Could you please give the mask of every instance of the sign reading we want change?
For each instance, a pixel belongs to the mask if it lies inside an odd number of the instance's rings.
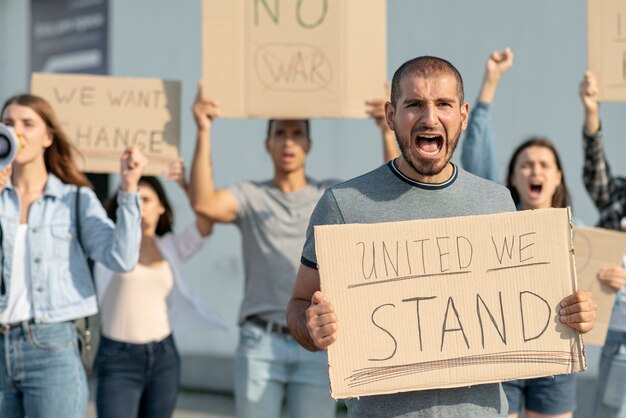
[[[219,100],[221,117],[243,118],[247,117],[282,118],[344,117],[366,118],[365,100],[384,96],[387,64],[386,47],[386,0],[203,0],[203,52],[202,57],[204,94]]]
[[[180,130],[180,102],[181,88],[179,82],[154,79],[145,79],[69,74],[52,74],[34,73],[31,82],[31,92],[46,99],[53,107],[70,140],[80,153],[75,160],[81,171],[96,173],[117,173],[120,169],[120,158],[124,149],[135,144],[147,157],[149,161],[144,171],[145,175],[157,175],[162,173],[168,163],[179,156]]]
[[[569,209],[546,209],[492,215],[374,224],[359,224],[316,226],[314,230],[321,288],[333,303],[339,320],[338,340],[328,350],[331,394],[335,399],[425,389],[459,387],[515,379],[579,372],[586,368],[582,337],[579,333],[559,322],[559,302],[576,291],[576,280]]]

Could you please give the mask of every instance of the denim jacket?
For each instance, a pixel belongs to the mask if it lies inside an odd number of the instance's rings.
[[[115,271],[131,271],[138,261],[141,233],[141,214],[138,194],[118,192],[117,224],[110,221],[93,191],[88,188],[80,188],[79,210],[82,246],[76,238],[76,186],[66,184],[50,173],[43,195],[31,204],[28,215],[28,228],[27,243],[29,251],[30,289],[35,322],[40,323],[50,323],[66,321],[97,313],[97,304],[93,282],[87,263],[86,255]],[[0,193],[0,225],[2,229],[1,264],[5,285],[5,292],[0,292],[0,311],[6,309],[11,288],[11,276],[13,245],[20,218],[20,202],[18,193],[9,181],[7,185]]]
[[[490,180],[498,182],[500,177],[498,164],[495,147],[495,138],[491,118],[490,106],[489,104],[478,101],[471,112],[462,146],[461,160],[463,169],[477,176]]]

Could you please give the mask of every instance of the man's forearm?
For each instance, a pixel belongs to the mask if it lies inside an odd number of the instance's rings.
[[[592,136],[597,134],[600,128],[600,122],[598,110],[594,110],[585,108],[584,117],[584,126],[585,132],[588,136]]]
[[[487,104],[491,104],[493,102],[499,81],[499,78],[489,77],[486,73],[485,75],[479,93],[478,100],[483,103]]]
[[[298,299],[291,299],[287,308],[287,320],[288,326],[292,335],[301,346],[310,351],[319,351],[319,348],[314,343],[310,336],[307,326],[306,310],[312,305],[309,301]]]
[[[383,154],[384,162],[397,158],[400,154],[398,148],[397,143],[394,132],[389,129],[383,129],[382,135],[383,145]]]
[[[215,191],[211,155],[210,130],[205,131],[198,129],[196,136],[196,148],[194,154],[190,178],[190,194],[191,202],[194,207],[205,205],[210,201]]]

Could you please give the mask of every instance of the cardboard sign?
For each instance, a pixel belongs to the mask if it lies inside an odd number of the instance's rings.
[[[204,94],[220,101],[220,116],[233,118],[252,117],[267,118],[366,117],[364,100],[383,96],[387,62],[386,49],[386,0],[228,0],[203,0],[203,64]]]
[[[626,0],[588,0],[588,68],[596,74],[598,79],[598,86],[601,100],[608,101],[626,101]]]
[[[145,175],[157,175],[162,173],[168,163],[179,156],[178,148],[180,141],[180,109],[181,87],[179,82],[154,79],[140,79],[70,74],[53,74],[33,73],[31,83],[31,90],[33,94],[43,97],[52,105],[72,143],[76,146],[81,155],[76,156],[75,160],[82,171],[96,173],[118,173],[120,169],[120,158],[124,149],[131,145],[136,145],[150,160],[144,171]]]
[[[626,249],[626,234],[601,228],[574,227],[574,243],[578,285],[580,290],[591,291],[597,307],[597,316],[596,323],[593,329],[584,335],[585,344],[604,345],[615,299],[617,292],[607,285],[597,280],[597,273],[603,267],[611,265],[621,265],[623,256]]]
[[[334,305],[339,321],[338,339],[328,350],[331,393],[334,399],[426,389],[460,387],[507,380],[579,372],[586,368],[582,338],[578,332],[559,322],[559,301],[576,291],[576,274],[574,264],[569,209],[547,209],[490,215],[376,224],[315,226],[316,251],[322,289]]]

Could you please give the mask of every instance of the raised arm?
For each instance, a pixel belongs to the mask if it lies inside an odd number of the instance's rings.
[[[366,112],[374,121],[381,133],[383,144],[383,162],[386,162],[399,156],[399,152],[394,133],[388,126],[386,122],[384,106],[386,102],[390,100],[390,88],[388,83],[385,83],[386,99],[380,98],[376,98],[366,101]]]
[[[306,266],[300,265],[291,299],[287,308],[287,322],[291,333],[301,346],[310,351],[326,350],[337,339],[337,318],[332,304],[320,290],[320,278],[317,270]]]
[[[590,71],[586,71],[583,76],[583,80],[579,83],[579,92],[584,109],[584,134],[588,136],[594,136],[599,132],[600,128],[599,105],[599,95],[597,83],[597,80],[594,73]]]
[[[215,189],[211,156],[211,129],[214,118],[219,115],[218,103],[202,95],[202,87],[200,83],[195,101],[192,108],[197,129],[196,140],[196,146],[193,159],[189,189],[192,205],[196,214],[200,214],[213,222],[228,223],[234,221],[238,208],[236,199],[231,192],[225,189]]]
[[[502,51],[494,51],[487,59],[484,75],[476,106],[471,112],[462,148],[461,161],[464,169],[478,176],[494,181],[499,181],[500,177],[495,148],[495,137],[492,124],[490,109],[501,76],[509,70],[513,63],[513,52],[508,48]]]
[[[584,109],[584,119],[583,138],[585,159],[583,171],[583,181],[590,196],[599,211],[609,206],[616,187],[615,181],[612,177],[611,171],[604,152],[600,127],[599,108],[599,97],[597,80],[593,72],[586,71],[579,85],[579,92]]]
[[[103,207],[97,199],[94,192],[87,188],[80,188],[81,198],[79,203],[81,228],[81,241],[88,256],[101,263],[110,270],[119,272],[132,270],[135,266],[139,257],[139,250],[141,238],[141,214],[138,193],[138,184],[147,160],[135,146],[124,151],[121,160],[121,183],[117,198],[118,205],[115,224],[108,218]]]
[[[186,170],[183,161],[179,158],[169,163],[163,175],[166,179],[177,183],[191,201],[190,188],[189,184],[186,180]],[[202,237],[208,236],[212,231],[214,222],[202,214],[195,211],[196,219],[196,224],[198,231]]]

